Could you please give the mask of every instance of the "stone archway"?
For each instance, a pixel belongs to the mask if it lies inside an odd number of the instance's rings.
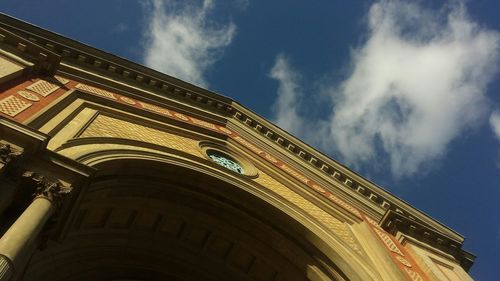
[[[312,235],[308,229],[277,208],[223,180],[185,167],[148,160],[128,158],[101,162],[95,166],[99,171],[90,185],[83,190],[66,235],[62,243],[50,242],[45,250],[37,252],[33,257],[23,280],[126,280],[130,279],[147,280],[309,280],[349,280],[332,262],[305,237]]]

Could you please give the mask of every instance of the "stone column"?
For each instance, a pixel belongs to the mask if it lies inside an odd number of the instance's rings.
[[[0,239],[0,281],[6,281],[11,279],[18,270],[19,272],[25,260],[32,254],[30,250],[36,241],[45,224],[57,209],[61,202],[62,196],[71,190],[58,181],[49,180],[44,177],[31,172],[26,172],[23,176],[31,178],[36,185],[36,192],[34,200],[28,207]]]
[[[4,179],[4,174],[10,163],[22,153],[17,150],[12,148],[9,144],[0,143],[0,214],[2,214],[5,209],[11,204],[15,194],[16,189],[10,182]]]

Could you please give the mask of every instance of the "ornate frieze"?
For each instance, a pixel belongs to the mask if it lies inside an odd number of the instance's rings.
[[[45,97],[51,94],[55,91],[60,88],[60,85],[51,81],[48,80],[50,79],[42,79],[25,88],[26,89],[36,93],[44,97]]]
[[[28,120],[34,115],[50,105],[54,101],[65,93],[70,88],[63,83],[64,82],[70,83],[70,80],[58,76],[48,77],[38,77],[24,76],[14,82],[13,86],[0,91],[0,115],[13,120],[23,123]]]
[[[108,91],[97,88],[84,84],[79,83],[79,84],[76,85],[75,88],[82,90],[86,92],[89,92],[96,95],[101,96],[105,98],[116,100],[117,99],[115,95],[112,93]]]
[[[17,94],[22,97],[28,100],[36,102],[40,101],[40,97],[36,95],[33,93],[26,91],[18,91]]]
[[[0,112],[6,115],[13,117],[17,115],[28,108],[33,104],[31,103],[23,100],[15,96],[9,96],[0,100]]]

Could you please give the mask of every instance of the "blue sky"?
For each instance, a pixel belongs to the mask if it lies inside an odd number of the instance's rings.
[[[16,1],[1,1],[0,11],[71,38],[156,69],[230,97],[281,126],[322,151],[339,160],[430,215],[467,237],[464,248],[479,256],[470,273],[477,280],[497,280],[500,275],[500,88],[499,64],[500,60],[500,2],[492,0],[474,1],[258,1],[254,0],[172,1]]]

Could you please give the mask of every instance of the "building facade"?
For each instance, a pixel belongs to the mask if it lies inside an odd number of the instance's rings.
[[[256,280],[269,281],[292,280],[472,280],[467,273],[475,257],[462,249],[462,236],[340,164],[315,150],[233,100],[5,15],[0,15],[0,280],[103,280]]]

